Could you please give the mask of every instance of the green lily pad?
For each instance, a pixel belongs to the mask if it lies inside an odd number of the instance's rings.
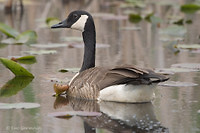
[[[182,19],[180,19],[176,21],[172,23],[178,25],[183,25],[184,23],[184,19],[180,18]]]
[[[0,22],[0,31],[9,37],[16,38],[19,34],[19,32],[9,26],[5,24]]]
[[[17,63],[11,60],[4,58],[0,58],[0,60],[3,64],[3,65],[9,69],[9,70],[13,72],[14,75],[15,73],[15,76],[21,76],[34,77],[32,74],[23,67]]]
[[[31,44],[36,42],[37,40],[37,35],[35,31],[27,30],[29,31],[26,31],[20,34],[16,37],[16,41],[17,39],[16,43],[20,43],[25,44],[23,43],[27,44]]]
[[[59,112],[49,113],[48,116],[52,117],[63,118],[67,118],[67,119],[73,116],[77,116],[90,117],[95,117],[103,115],[99,112],[93,112],[79,111],[67,111],[65,112]]]
[[[25,53],[33,55],[37,55],[48,54],[56,54],[58,52],[55,50],[40,50],[38,51],[22,51]]]
[[[45,22],[46,22],[46,24],[50,27],[55,24],[59,23],[61,21],[57,18],[53,17],[48,17],[50,18],[47,18]]]
[[[40,107],[40,104],[36,103],[0,103],[0,109],[27,109],[36,108]]]
[[[185,27],[176,25],[171,25],[166,28],[160,30],[160,34],[164,35],[168,35],[176,37],[179,36],[177,37],[181,37],[185,35],[187,31]]]
[[[138,14],[129,14],[129,21],[133,23],[139,23],[142,19],[142,17]]]
[[[157,84],[161,86],[176,87],[184,87],[197,86],[198,84],[193,83],[189,82],[185,82],[175,81],[168,81],[164,82]]]
[[[183,49],[190,49],[188,50],[200,49],[200,44],[179,44],[174,46],[176,47],[174,48]]]
[[[62,47],[66,47],[69,45],[67,44],[54,43],[51,43],[47,44],[32,44],[31,47],[42,48],[55,48]]]
[[[149,13],[149,15],[148,13],[144,19],[149,22],[151,22],[151,19],[150,18],[155,14],[153,13]]]
[[[65,69],[60,69],[59,72],[64,72],[62,73],[69,72],[79,72],[80,68],[63,68]]]
[[[0,97],[8,97],[16,94],[21,90],[27,86],[32,80],[34,78],[28,77],[17,77],[13,78],[14,79],[8,81],[5,85],[4,84],[2,88],[1,86],[0,93]]]
[[[185,4],[181,6],[180,10],[185,13],[194,13],[199,10],[200,10],[200,5],[192,4]]]
[[[14,57],[11,58],[11,60],[24,64],[32,64],[36,62],[36,60],[35,56],[31,55],[27,55],[29,56]]]
[[[71,36],[73,37],[62,37],[61,39],[62,41],[71,42],[82,42],[83,41],[82,37],[77,37]]]

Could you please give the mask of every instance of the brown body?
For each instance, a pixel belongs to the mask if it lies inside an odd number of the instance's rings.
[[[161,82],[167,80],[168,78],[162,75],[154,73],[152,70],[144,69],[139,68],[134,66],[120,66],[122,67],[109,68],[101,67],[97,67],[91,68],[80,73],[75,77],[74,77],[70,83],[69,90],[68,88],[67,94],[73,97],[96,100],[99,96],[100,91],[106,88],[106,87],[123,84],[142,85],[149,85],[155,82]]]

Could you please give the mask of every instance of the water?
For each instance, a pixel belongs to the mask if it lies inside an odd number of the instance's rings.
[[[37,63],[29,65],[23,65],[36,77],[25,88],[17,92],[17,94],[7,97],[0,97],[0,103],[31,102],[39,103],[42,107],[34,109],[22,109],[0,110],[0,131],[4,133],[11,132],[51,133],[76,132],[101,132],[105,133],[112,132],[149,132],[157,132],[186,133],[200,132],[200,113],[197,112],[200,110],[200,93],[199,86],[189,87],[159,87],[155,89],[156,97],[152,103],[146,104],[127,104],[107,102],[98,103],[90,101],[83,101],[72,99],[63,98],[57,99],[52,96],[54,83],[50,80],[68,80],[76,73],[61,73],[57,71],[62,68],[79,68],[82,62],[83,48],[78,48],[60,47],[58,48],[50,48],[47,50],[56,50],[58,54],[36,55]],[[169,68],[172,64],[179,63],[199,63],[200,59],[200,54],[182,50],[179,54],[175,54],[170,44],[160,40],[161,36],[158,31],[168,26],[166,22],[159,27],[143,20],[143,21],[137,24],[132,24],[124,17],[123,12],[129,10],[119,8],[119,3],[114,1],[68,1],[64,4],[58,1],[36,0],[38,1],[25,1],[25,11],[21,21],[19,11],[12,16],[3,14],[3,4],[1,4],[0,21],[13,26],[16,29],[21,32],[29,29],[36,30],[39,44],[58,43],[63,43],[61,37],[71,36],[80,37],[80,32],[67,29],[53,30],[46,28],[41,28],[43,21],[46,17],[57,17],[61,19],[65,18],[69,12],[75,9],[82,9],[91,12],[94,16],[97,33],[97,44],[109,44],[111,47],[101,47],[97,49],[96,62],[96,66],[101,66],[127,64],[134,64],[138,66],[150,68]],[[193,24],[185,25],[187,32],[182,43],[189,44],[199,43],[199,14],[186,15],[180,12],[178,8],[153,2],[148,4],[146,9],[155,11],[157,15],[166,21],[168,16],[177,16],[193,20]],[[61,119],[47,116],[50,112],[71,111],[73,110],[98,111],[102,111],[102,116],[95,118],[74,116],[69,119]],[[0,49],[0,56],[3,57],[25,55],[22,51],[35,50],[40,50],[44,48],[36,48],[25,45],[9,45]],[[190,72],[188,73],[178,73],[171,76],[171,81],[191,82],[200,84],[199,72]],[[0,85],[1,87],[15,76],[0,63]],[[108,19],[108,17],[102,17],[101,13],[110,13],[120,16],[113,19]],[[121,30],[125,27],[140,27],[142,30]],[[180,5],[182,3],[174,3]]]

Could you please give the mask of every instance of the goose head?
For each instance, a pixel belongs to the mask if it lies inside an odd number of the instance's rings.
[[[87,30],[91,25],[92,24],[94,23],[92,17],[88,12],[84,11],[76,10],[78,11],[75,11],[71,12],[65,20],[60,22],[60,23],[54,25],[50,28],[69,28],[81,31],[83,32]]]
[[[77,30],[82,31],[82,35],[85,47],[84,48],[84,54],[82,66],[80,70],[80,72],[90,68],[95,67],[95,54],[96,42],[96,38],[95,25],[92,17],[89,13],[85,11],[78,10],[76,11],[71,12],[65,20],[60,22],[60,23],[54,25],[50,28],[69,28]]]

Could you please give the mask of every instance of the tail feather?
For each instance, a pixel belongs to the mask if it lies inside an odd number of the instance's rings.
[[[154,71],[150,70],[148,70],[149,74],[144,76],[146,77],[144,78],[148,78],[152,80],[150,81],[153,83],[163,82],[168,80],[170,78],[166,76],[161,74],[155,73]]]

